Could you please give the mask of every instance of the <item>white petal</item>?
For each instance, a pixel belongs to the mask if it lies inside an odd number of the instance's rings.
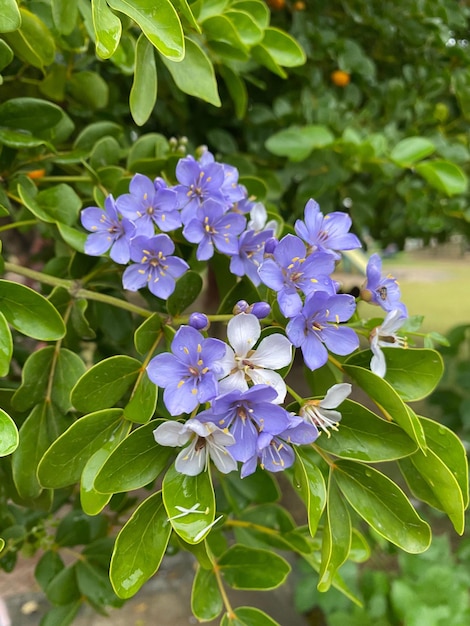
[[[174,447],[178,447],[182,446],[188,442],[192,435],[191,431],[188,431],[186,425],[178,422],[167,421],[156,428],[153,432],[155,441],[161,445]]]
[[[219,388],[219,395],[227,393],[236,389],[243,391],[247,391],[248,385],[245,379],[245,373],[241,370],[239,370],[220,381],[218,386]]]
[[[250,377],[254,384],[266,384],[272,386],[276,391],[278,396],[272,401],[277,404],[280,404],[284,401],[287,391],[285,383],[281,376],[278,373],[271,370],[258,368],[258,369],[249,370],[248,375]]]
[[[325,409],[332,409],[338,406],[348,397],[351,392],[352,388],[351,384],[347,383],[340,383],[332,386],[328,391],[324,399],[320,401],[319,406]]]
[[[264,338],[254,353],[249,359],[251,363],[260,367],[276,370],[285,367],[290,364],[292,357],[292,344],[285,336],[279,333],[275,333]]]
[[[393,334],[403,325],[407,318],[403,316],[403,312],[398,309],[394,309],[387,314],[380,328],[380,334],[385,335],[389,335]]]
[[[253,346],[259,338],[261,331],[259,320],[252,314],[241,313],[230,320],[227,329],[227,334],[229,342],[234,349],[236,354],[241,357],[244,357]]]
[[[250,220],[248,224],[247,228],[256,231],[261,231],[264,227],[266,223],[267,217],[267,213],[266,209],[262,203],[257,202],[253,207],[250,213]]]
[[[233,350],[227,344],[226,351],[224,357],[217,362],[218,369],[219,373],[218,376],[223,377],[230,373],[233,369],[237,368],[237,363],[235,359],[235,354]]]
[[[196,437],[193,442],[179,453],[175,461],[175,470],[186,475],[195,476],[199,474],[204,470],[206,463],[206,448],[205,446],[197,450],[195,448],[197,441],[198,441]]]
[[[217,446],[211,445],[209,448],[209,453],[210,457],[216,466],[218,470],[225,474],[226,474],[237,469],[237,463],[226,448],[222,446]]]
[[[386,365],[385,358],[383,353],[378,346],[373,351],[373,356],[370,363],[370,368],[373,373],[382,378],[385,376],[386,370]]]

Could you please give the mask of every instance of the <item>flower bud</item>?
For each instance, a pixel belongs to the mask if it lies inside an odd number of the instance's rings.
[[[277,246],[279,242],[277,238],[275,237],[271,237],[266,240],[265,245],[265,250],[264,250],[266,254],[272,254]]]
[[[233,309],[233,314],[236,315],[247,312],[247,310],[249,306],[248,302],[244,300],[239,300],[236,304]]]
[[[210,326],[210,322],[207,316],[203,313],[195,312],[190,314],[188,322],[189,325],[199,331],[203,331],[208,330],[209,326]]]
[[[270,315],[271,311],[271,306],[267,302],[261,301],[262,302],[257,302],[253,304],[248,308],[246,312],[255,315],[259,319],[263,319]]]

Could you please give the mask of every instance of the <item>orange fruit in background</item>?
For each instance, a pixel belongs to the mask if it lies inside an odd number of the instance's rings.
[[[266,0],[269,7],[273,10],[282,10],[285,6],[285,0]]]
[[[33,180],[38,180],[44,177],[46,173],[46,169],[37,169],[35,170],[31,170],[26,173],[27,177]]]
[[[298,11],[302,11],[306,9],[306,4],[302,0],[298,0],[298,1],[294,3],[293,8],[294,10]]]
[[[347,86],[350,82],[350,74],[344,71],[340,70],[335,70],[331,75],[331,81],[337,86],[342,87]]]

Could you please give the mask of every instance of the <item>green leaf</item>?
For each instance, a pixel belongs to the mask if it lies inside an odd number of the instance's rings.
[[[0,33],[3,33],[17,30],[21,24],[21,17],[16,0],[0,0]]]
[[[49,488],[61,488],[78,482],[86,464],[93,454],[97,451],[107,442],[121,437],[123,426],[122,409],[106,409],[85,416],[77,420],[59,437],[44,451],[38,469],[38,477],[42,486]]]
[[[41,621],[40,626],[70,626],[73,622],[79,611],[82,605],[81,599],[79,599],[71,603],[60,606],[55,606],[45,614]]]
[[[313,150],[327,146],[333,143],[335,137],[326,126],[320,125],[308,125],[303,127],[297,126],[292,126],[276,133],[267,139],[265,146],[269,151],[278,156],[286,156],[293,162],[305,160],[310,155]]]
[[[394,460],[411,454],[416,451],[417,445],[403,431],[400,427],[379,417],[360,404],[346,399],[341,406],[342,419],[337,431],[333,433],[331,437],[322,436],[316,441],[316,445],[324,450],[341,458],[375,463]]]
[[[143,365],[136,359],[123,355],[118,355],[103,360],[96,364],[83,375],[72,390],[72,403],[78,411],[89,412],[111,407],[117,403],[136,380]]]
[[[19,433],[20,437],[18,446],[12,456],[12,466],[14,483],[20,496],[24,498],[37,498],[43,489],[37,478],[36,470],[42,456],[52,443],[64,432],[68,425],[68,421],[64,418],[61,412],[57,411],[56,407],[49,402],[44,402],[35,406],[21,427]]]
[[[261,589],[265,590],[277,588],[284,583],[291,569],[287,561],[272,551],[253,548],[236,544],[230,547],[218,560],[218,565],[225,582],[230,586],[236,589],[243,589],[248,590]]]
[[[158,387],[150,381],[146,372],[143,372],[141,377],[137,381],[136,385],[133,390],[130,400],[124,409],[124,417],[133,422],[141,424],[148,422],[154,414],[156,408]]]
[[[223,617],[220,623],[220,626],[280,626],[279,624],[262,611],[254,607],[237,607],[233,612],[232,616],[226,613]]]
[[[193,13],[190,5],[187,0],[174,0],[173,4],[179,13],[185,17],[191,27],[198,33],[202,32],[200,27]]]
[[[432,393],[441,379],[444,369],[442,358],[437,351],[430,349],[382,348],[387,364],[385,379],[395,390],[405,402],[413,402],[423,399]],[[347,364],[356,365],[368,368],[371,357],[371,352],[367,350],[355,354],[347,359]]]
[[[79,252],[84,253],[85,242],[87,238],[87,234],[81,231],[79,231],[64,224],[60,222],[56,224],[59,232],[64,241],[73,249]]]
[[[259,467],[254,473],[242,479],[237,472],[232,472],[222,477],[227,490],[230,492],[230,497],[239,511],[243,511],[247,506],[257,503],[263,503],[276,502],[281,496],[278,485],[272,474],[263,470]]]
[[[61,35],[68,35],[75,29],[78,13],[78,5],[77,0],[51,0],[52,14],[55,27]]]
[[[58,573],[64,569],[64,563],[58,553],[54,550],[46,550],[38,562],[35,569],[34,577],[44,592],[50,582]]]
[[[172,448],[158,445],[155,441],[153,431],[163,420],[154,420],[135,430],[123,441],[119,445],[105,463],[97,475],[94,484],[95,489],[103,493],[119,493],[141,488],[149,484],[163,472],[174,453]]]
[[[194,615],[199,621],[210,621],[216,619],[220,614],[223,608],[223,600],[219,590],[216,575],[212,569],[204,569],[199,566],[196,572],[193,583],[191,597],[191,608]]]
[[[215,519],[215,496],[209,471],[205,471],[196,476],[190,476],[177,472],[173,464],[168,470],[164,478],[162,487],[164,504],[173,529],[183,540],[190,544],[200,543],[209,532]],[[183,510],[195,509],[185,515]]]
[[[426,442],[422,426],[418,419],[412,410],[406,406],[398,394],[388,382],[373,374],[370,370],[350,364],[346,361],[343,366],[346,373],[350,375],[355,381],[371,398],[378,406],[388,419],[392,419],[415,441],[421,449],[426,450]]]
[[[163,56],[174,61],[181,61],[185,56],[185,46],[182,27],[177,13],[172,3],[168,0],[124,0],[107,0],[109,6],[113,9],[122,12],[136,22],[140,27],[147,38]]]
[[[335,472],[334,476],[341,490],[351,506],[377,533],[407,552],[415,554],[423,552],[429,547],[431,539],[431,532],[428,524],[421,519],[403,492],[394,482],[384,475],[371,467],[352,461],[340,460],[335,463]]]
[[[265,3],[259,0],[238,0],[231,3],[232,7],[237,10],[243,11],[251,16],[258,25],[260,29],[265,30],[269,26],[270,18],[270,13],[268,8]]]
[[[30,288],[20,284],[0,279],[0,308],[8,323],[20,332],[28,336],[41,341],[53,341],[62,338],[66,331],[64,322],[54,307],[42,296]]]
[[[8,414],[0,408],[0,457],[11,454],[17,447],[19,442],[18,430],[14,422]]]
[[[322,543],[322,554],[318,590],[324,592],[328,590],[332,584],[335,573],[346,560],[350,552],[352,537],[352,531],[350,515],[343,499],[334,480],[333,472],[330,472],[327,501],[327,512],[323,534]]]
[[[264,30],[264,37],[262,41],[263,47],[268,50],[270,55],[278,65],[285,67],[296,67],[304,64],[306,60],[306,56],[304,51],[298,42],[289,34],[277,28],[269,27]]]
[[[37,68],[42,69],[54,61],[55,53],[55,43],[52,35],[50,31],[39,17],[33,13],[21,7],[19,10],[21,18],[21,26],[12,32],[7,33],[4,37],[17,56],[24,62]]]
[[[76,572],[76,562],[72,565],[67,567],[59,572],[50,582],[46,590],[46,596],[51,603],[64,607],[79,599],[80,595],[80,592],[77,585]]]
[[[157,97],[157,70],[155,62],[154,48],[146,37],[142,34],[137,41],[135,63],[134,78],[130,93],[130,108],[132,116],[138,126],[142,126],[149,118],[155,105]]]
[[[57,105],[42,99],[27,97],[21,97],[17,98],[12,98],[0,105],[0,117],[3,126],[22,131],[28,131],[41,138],[49,138],[49,131],[56,128],[67,118],[63,110]]]
[[[92,15],[96,41],[96,52],[98,56],[104,59],[110,58],[115,52],[119,44],[121,38],[122,28],[121,20],[110,10],[105,0],[92,0]]]
[[[214,69],[213,65],[206,53],[196,43],[185,37],[186,50],[183,61],[178,62],[162,56],[162,60],[169,71],[178,88],[185,93],[199,98],[217,107],[221,106]]]
[[[161,315],[156,313],[144,321],[136,330],[134,336],[134,344],[136,349],[139,354],[143,355],[156,348],[156,344],[161,337],[162,319]]]
[[[13,52],[6,42],[0,39],[0,71],[1,71],[10,64],[14,57],[14,53]]]
[[[230,21],[226,15],[215,15],[207,18],[202,24],[204,33],[209,41],[221,41],[243,50],[246,48],[242,41],[241,37],[234,24]]]
[[[64,413],[71,409],[70,393],[73,386],[85,370],[85,365],[78,355],[68,349],[62,348],[57,352],[52,345],[32,353],[28,358],[22,371],[22,384],[16,391],[12,399],[13,406],[20,411],[28,410],[38,403],[44,400],[52,403]]]
[[[461,168],[456,164],[449,161],[441,160],[433,160],[418,164],[415,167],[416,172],[422,176],[428,183],[438,190],[443,192],[450,196],[466,192],[468,185],[468,178]]]
[[[223,14],[232,22],[243,44],[250,47],[259,43],[263,40],[263,29],[259,27],[254,18],[249,13],[239,10],[237,6],[235,9],[230,9]]]
[[[35,137],[26,131],[19,131],[0,128],[0,143],[10,148],[17,149],[25,149],[37,147],[47,143],[45,140]]]
[[[94,481],[98,473],[106,461],[121,441],[126,438],[130,430],[131,424],[123,420],[122,421],[119,429],[114,430],[110,437],[88,460],[82,472],[80,482],[80,501],[83,511],[88,515],[97,515],[109,501],[112,494],[104,494],[97,492],[94,486]]]
[[[108,85],[104,79],[96,72],[85,70],[86,71],[74,72],[67,82],[67,87],[72,97],[79,103],[94,110],[102,109],[107,107],[109,98],[109,90]]]
[[[312,448],[298,446],[296,449],[296,459],[293,470],[293,485],[305,503],[307,509],[309,530],[312,537],[315,536],[320,518],[326,505],[326,485],[322,474],[318,467],[318,458]]]
[[[112,588],[107,571],[102,568],[95,565],[86,559],[77,561],[76,566],[77,585],[82,595],[87,598],[90,602],[96,606],[117,605],[117,599]]]
[[[167,513],[163,505],[161,492],[157,492],[142,502],[120,531],[116,540],[110,567],[110,578],[114,589],[117,595],[122,598],[128,598],[134,595],[148,579],[152,577],[158,569],[166,550],[171,531],[171,526],[167,518]]]
[[[66,184],[61,183],[39,192],[36,198],[38,203],[41,208],[53,221],[57,221],[71,226],[75,224],[82,206],[82,202],[80,198],[76,193],[73,188]]]
[[[201,292],[203,285],[203,280],[199,274],[190,270],[184,274],[177,280],[175,290],[167,299],[167,309],[169,314],[173,316],[179,315],[182,313],[194,302]]]
[[[92,123],[84,128],[79,134],[73,145],[74,149],[90,152],[97,142],[100,139],[107,136],[119,137],[123,131],[122,127],[117,123],[109,121],[101,121]]]
[[[402,140],[395,146],[391,152],[390,157],[397,165],[404,167],[409,167],[418,161],[434,153],[436,149],[433,142],[423,137],[409,137]]]
[[[237,119],[242,119],[245,115],[248,104],[248,95],[245,83],[238,74],[229,67],[225,65],[220,65],[219,71],[225,83],[229,93],[234,103],[236,115]]]
[[[13,345],[11,333],[7,321],[0,311],[0,376],[7,376],[9,371],[11,358],[13,353]]]

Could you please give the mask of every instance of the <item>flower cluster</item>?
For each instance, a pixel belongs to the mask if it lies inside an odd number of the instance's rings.
[[[86,240],[85,253],[92,255],[108,254],[116,263],[129,264],[123,273],[123,287],[133,292],[147,286],[153,295],[166,300],[174,291],[177,279],[189,268],[188,262],[176,254],[175,244],[169,233],[179,231],[174,239],[193,244],[197,261],[209,261],[215,252],[230,257],[229,271],[236,277],[246,276],[271,302],[237,302],[227,326],[227,341],[206,336],[211,322],[206,313],[194,312],[176,332],[169,351],[153,356],[146,370],[151,381],[163,389],[163,401],[172,418],[155,429],[154,438],[162,445],[182,447],[174,465],[179,472],[194,476],[204,470],[210,458],[223,474],[235,470],[240,462],[242,478],[254,472],[258,465],[276,473],[291,466],[295,458],[293,445],[312,444],[323,430],[329,437],[342,417],[337,409],[352,391],[349,383],[334,384],[323,398],[300,401],[298,416],[283,407],[288,391],[284,377],[292,362],[295,348],[300,348],[305,365],[312,371],[325,365],[331,353],[346,357],[359,347],[359,337],[350,321],[356,313],[356,298],[341,292],[333,275],[341,253],[362,246],[356,235],[350,232],[352,219],[345,212],[322,213],[314,199],[306,203],[303,219],[295,221],[294,230],[278,238],[276,222],[268,223],[266,207],[250,198],[234,167],[216,162],[211,152],[204,150],[198,161],[191,155],[180,159],[176,167],[176,184],[172,186],[159,177],[153,181],[138,173],[131,179],[129,191],[115,199],[108,195],[103,208],[91,207],[82,211],[82,225],[91,233]],[[360,299],[382,308],[387,314],[382,324],[372,329],[369,337],[372,353],[371,370],[382,378],[387,371],[382,346],[406,346],[405,340],[395,334],[408,317],[406,307],[401,303],[398,282],[390,276],[383,277],[380,256],[371,255]],[[285,326],[263,334],[260,320],[272,315],[271,303],[279,308],[272,317]]]

